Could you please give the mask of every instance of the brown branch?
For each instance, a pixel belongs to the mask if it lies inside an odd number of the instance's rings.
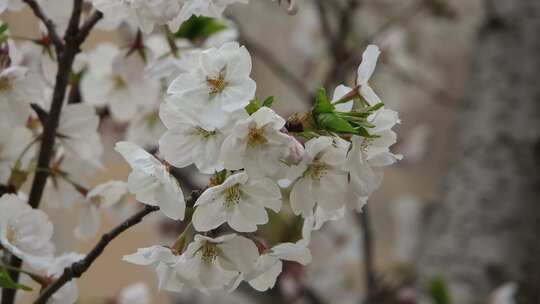
[[[343,82],[346,75],[347,67],[344,63],[351,57],[351,51],[348,45],[349,36],[352,33],[353,21],[355,13],[360,5],[359,0],[348,0],[344,8],[340,9],[338,17],[339,22],[336,34],[329,32],[326,33],[326,37],[328,41],[329,52],[332,56],[332,62],[331,67],[326,76],[323,83],[327,88],[334,84]],[[329,25],[324,26],[330,21],[327,20],[328,16],[326,14],[320,0],[319,1],[319,14],[323,28],[323,29]]]
[[[375,268],[374,263],[374,252],[373,235],[369,212],[367,204],[357,216],[358,221],[362,229],[363,239],[362,247],[363,251],[363,257],[365,278],[366,288],[366,298],[365,303],[370,304],[374,304],[374,298],[378,288],[377,284],[377,280]]]
[[[141,210],[120,224],[109,232],[103,235],[101,239],[86,256],[80,261],[74,263],[70,266],[64,269],[63,274],[41,292],[40,296],[34,302],[34,304],[45,304],[50,297],[67,283],[75,278],[79,278],[87,271],[97,258],[101,255],[108,244],[125,231],[139,223],[149,214],[160,210],[160,207],[145,205],[144,209]],[[193,206],[193,205],[200,195],[200,192],[193,190],[191,196],[186,199],[186,206]]]
[[[55,46],[58,60],[58,70],[50,109],[49,109],[47,122],[44,126],[41,144],[39,152],[37,168],[43,169],[36,172],[32,184],[28,201],[29,205],[33,208],[38,208],[41,200],[46,182],[49,175],[48,170],[54,147],[56,134],[60,118],[60,115],[67,89],[69,76],[75,57],[80,51],[80,47],[95,24],[100,18],[90,18],[84,28],[84,32],[80,32],[78,28],[82,12],[82,0],[74,0],[72,12],[64,38],[65,43],[60,39],[55,29],[54,23],[46,16],[40,6],[33,0],[22,0],[30,6],[36,16],[44,23],[47,28]],[[2,304],[14,304],[17,289],[2,289]],[[11,267],[18,268],[22,267],[22,261],[12,254],[8,262]],[[9,274],[16,283],[20,277],[18,272],[10,271]]]
[[[270,52],[264,47],[249,39],[244,35],[240,39],[245,46],[268,66],[272,71],[282,82],[286,84],[294,90],[297,94],[300,97],[308,104],[312,104],[312,95],[307,87],[303,81],[286,68],[286,66],[277,59],[274,54]]]
[[[41,292],[40,296],[34,301],[34,304],[45,304],[52,295],[64,286],[68,282],[75,278],[80,278],[90,267],[94,262],[103,252],[109,243],[125,231],[142,221],[145,216],[159,210],[159,207],[146,205],[143,209],[132,216],[109,232],[103,235],[101,239],[87,255],[81,260],[64,269],[64,271],[60,277],[53,282]]]
[[[56,49],[57,53],[59,53],[63,50],[64,46],[64,42],[57,33],[55,25],[53,21],[47,17],[43,10],[35,0],[23,0],[32,10],[35,16],[40,19],[47,29],[49,37],[50,37]]]
[[[77,39],[77,41],[81,44],[83,43],[97,23],[103,18],[103,13],[99,11],[95,11],[85,22],[81,27],[78,34]]]

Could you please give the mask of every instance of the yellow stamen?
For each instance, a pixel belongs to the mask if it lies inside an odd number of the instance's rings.
[[[206,81],[208,86],[210,90],[209,94],[212,96],[223,92],[228,85],[229,83],[225,79],[225,74],[226,68],[223,68],[219,73],[217,76],[211,77],[207,77]]]
[[[10,80],[10,79],[3,77],[5,78],[0,78],[0,92],[3,92],[9,90],[11,88],[12,84]]]
[[[266,134],[262,128],[250,127],[248,133],[248,144],[251,145],[264,144],[268,141],[267,140],[264,135]]]
[[[218,249],[216,244],[208,242],[206,242],[201,248],[199,252],[200,252],[201,256],[201,260],[204,262],[210,263],[214,261],[218,255],[219,253],[219,249]]]
[[[225,201],[224,205],[227,207],[231,207],[239,203],[241,198],[241,193],[240,186],[237,184],[225,190]]]

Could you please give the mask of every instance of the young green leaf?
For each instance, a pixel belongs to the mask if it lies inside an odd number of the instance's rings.
[[[356,134],[357,132],[353,126],[346,120],[340,117],[334,113],[322,113],[317,116],[317,123],[320,128],[331,132],[344,133],[351,133]]]
[[[263,100],[262,106],[266,107],[271,108],[274,101],[274,97],[272,96],[267,97],[264,101]]]
[[[250,115],[251,115],[261,108],[261,104],[257,97],[256,99],[252,100],[245,108],[246,112]]]
[[[223,30],[227,28],[227,26],[218,20],[213,18],[201,16],[197,16],[193,15],[193,16],[182,24],[179,30],[175,33],[175,37],[180,38],[185,38],[194,41],[200,39],[205,39],[214,34]]]
[[[433,300],[435,304],[451,304],[451,299],[446,284],[443,279],[444,278],[438,277],[434,277],[429,283],[428,290],[429,294]]]
[[[0,286],[1,288],[14,289],[19,289],[27,291],[31,291],[32,290],[30,287],[20,284],[14,282],[7,271],[4,267],[0,265]]]
[[[330,101],[329,101],[324,88],[320,88],[317,94],[315,105],[313,109],[313,113],[315,117],[316,116],[321,113],[332,113],[335,109],[334,105],[332,105]]]

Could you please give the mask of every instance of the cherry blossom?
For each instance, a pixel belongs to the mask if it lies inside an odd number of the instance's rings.
[[[246,48],[235,42],[224,43],[220,48],[211,48],[204,51],[191,52],[184,62],[187,72],[181,73],[171,84],[168,89],[168,93],[171,97],[170,102],[181,108],[190,108],[196,113],[198,120],[206,126],[220,128],[227,123],[231,113],[244,108],[254,96],[257,84],[250,78],[252,64],[250,56]]]
[[[349,144],[341,140],[323,136],[306,142],[306,152],[304,158],[298,166],[293,166],[290,171],[290,175],[299,177],[292,186],[290,198],[290,204],[295,214],[301,214],[305,217],[311,215],[315,206],[316,205],[326,210],[336,210],[344,206],[344,200],[346,191],[347,179],[347,173],[345,170],[345,158]]]
[[[212,238],[201,235],[196,235],[193,242],[191,242],[176,264],[177,273],[190,285],[209,290],[221,289],[225,287],[232,289],[236,288],[241,278],[241,274],[248,273],[252,270],[259,255],[256,245],[250,240],[242,236],[234,234],[229,234],[215,238]]]
[[[131,166],[133,170],[128,178],[128,188],[131,193],[135,194],[137,200],[144,204],[159,206],[164,214],[174,220],[183,219],[185,211],[185,204],[184,197],[176,179],[169,173],[167,167],[153,156],[141,148],[129,142],[120,142],[115,145],[115,150],[121,154]]]
[[[197,207],[193,215],[193,225],[197,231],[208,231],[216,228],[222,224],[227,222],[230,227],[239,232],[252,232],[257,230],[257,225],[265,224],[268,220],[268,216],[265,208],[269,208],[275,212],[279,212],[281,205],[281,193],[279,187],[275,182],[268,178],[258,179],[251,179],[246,173],[242,172],[230,176],[221,184],[208,189],[200,196],[195,205]]]
[[[289,155],[295,142],[287,135],[281,131],[285,124],[285,120],[268,107],[261,107],[260,109],[244,120],[238,122],[234,127],[231,133],[224,141],[220,158],[223,160],[226,169],[232,170],[245,169],[249,176],[256,177],[266,177],[278,178],[284,175],[286,166],[283,162]]]
[[[30,263],[37,263],[41,260],[52,257],[54,249],[51,239],[53,232],[53,226],[48,217],[44,212],[40,210],[32,209],[25,201],[13,194],[5,194],[0,199],[0,229],[0,242],[2,246],[18,257]]]

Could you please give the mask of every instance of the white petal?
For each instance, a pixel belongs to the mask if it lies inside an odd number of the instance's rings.
[[[370,79],[375,69],[380,52],[379,48],[375,45],[369,45],[364,52],[362,56],[362,61],[358,69],[357,74],[358,72],[357,79],[357,84],[362,85],[366,84]]]

